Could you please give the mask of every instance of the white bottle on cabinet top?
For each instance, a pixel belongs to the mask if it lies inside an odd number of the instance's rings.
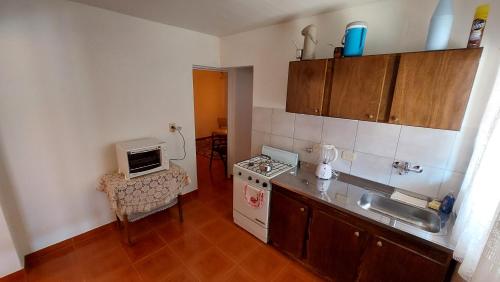
[[[430,22],[426,43],[426,50],[441,50],[447,48],[452,29],[454,16],[453,15],[453,0],[440,0],[434,12]]]

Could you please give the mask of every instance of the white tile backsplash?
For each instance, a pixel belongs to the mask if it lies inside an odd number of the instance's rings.
[[[389,124],[360,121],[358,127],[355,145],[355,150],[361,152],[385,157],[394,158],[401,129],[400,125]]]
[[[267,133],[271,133],[271,128],[272,114],[273,110],[271,108],[255,107],[253,108],[252,119],[252,128],[253,130]]]
[[[471,128],[463,127],[462,131],[457,134],[446,168],[449,170],[464,173],[467,169],[470,160],[473,152],[474,145],[475,139],[477,132],[477,128]]]
[[[268,133],[260,132],[261,131],[252,130],[252,137],[251,152],[252,156],[259,155],[261,154],[262,146],[263,145],[270,145],[271,137],[272,136]]]
[[[463,176],[471,155],[476,130],[468,130],[460,132],[414,127],[333,118],[287,113],[280,109],[263,108],[257,107],[254,110],[252,140],[252,154],[259,154],[263,144],[269,145],[282,149],[297,152],[301,161],[318,163],[319,151],[316,146],[313,153],[306,152],[306,148],[311,148],[320,143],[333,144],[339,149],[339,158],[333,164],[334,169],[431,197],[440,199],[449,192],[457,194],[463,181]],[[420,165],[425,169],[422,174],[410,172],[405,175],[398,175],[392,164],[394,160],[408,161],[415,165]],[[355,156],[354,161],[344,160],[340,157],[343,151],[354,152]]]
[[[403,126],[401,132],[395,158],[401,160],[409,161],[417,165],[425,165],[445,169],[457,134],[456,131],[423,128],[417,127]]]
[[[380,183],[387,184],[389,183],[393,160],[393,158],[384,157],[358,152],[356,158],[352,163],[351,168],[351,174],[357,176]]]
[[[428,196],[428,197],[437,198],[439,193],[440,186],[443,180],[445,170],[438,168],[427,166],[422,166],[424,172],[420,173],[410,172],[407,174],[399,175],[397,169],[393,169],[389,185],[399,188],[417,193]]]
[[[323,122],[323,117],[298,114],[297,113],[295,120],[295,124],[294,139],[297,139],[311,141],[315,143],[320,143],[321,141]]]
[[[351,161],[342,159],[342,153],[345,151],[353,151],[349,149],[337,148],[339,154],[337,160],[332,163],[331,164],[334,170],[349,174],[351,170]]]
[[[271,135],[270,140],[270,145],[273,147],[284,150],[291,151],[293,150],[293,140],[292,138],[276,135]]]
[[[465,176],[463,173],[459,173],[451,171],[446,171],[444,174],[443,181],[442,181],[438,195],[438,199],[441,199],[449,193],[451,193],[456,197],[458,196],[458,192],[460,189]]]
[[[279,109],[273,109],[272,114],[271,133],[276,135],[293,138],[294,131],[295,125],[295,114],[291,113],[285,112],[285,110]]]
[[[325,117],[324,119],[322,137],[322,143],[327,144],[332,144],[339,148],[345,148],[350,150],[354,149],[354,146],[358,124],[358,120],[351,120]]]
[[[319,154],[318,150],[313,150],[313,152],[308,152],[307,149],[309,148],[313,148],[319,143],[317,143],[310,141],[302,140],[298,139],[294,139],[293,147],[293,151],[299,154],[299,160],[311,163],[317,163],[319,158]]]

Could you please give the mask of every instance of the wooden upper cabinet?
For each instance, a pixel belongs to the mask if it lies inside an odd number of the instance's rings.
[[[472,48],[470,49],[463,49],[407,53],[401,54],[393,100],[390,112],[389,122],[399,124],[432,128],[456,130],[460,129],[483,48]]]
[[[289,63],[288,83],[287,92],[286,111],[289,112],[313,115],[320,115],[327,109],[323,106],[327,99],[325,96],[327,84],[331,75],[328,67],[332,64],[326,59],[321,59],[319,60],[314,60],[294,61]]]
[[[330,102],[328,114],[330,116],[349,119],[372,121],[387,121],[388,117],[387,109],[390,102],[391,94],[394,78],[396,60],[397,56],[393,54],[391,55],[375,55],[360,57],[339,58],[334,60],[333,67],[333,77],[331,85]]]

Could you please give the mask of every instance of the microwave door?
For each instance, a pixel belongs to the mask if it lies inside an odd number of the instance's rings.
[[[153,169],[161,166],[161,149],[155,149],[153,150],[137,152],[129,152],[128,155],[129,173],[136,173],[145,171]]]

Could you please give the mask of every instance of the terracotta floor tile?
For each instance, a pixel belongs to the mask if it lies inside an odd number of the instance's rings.
[[[134,239],[134,238],[142,235],[143,234],[147,233],[153,229],[153,225],[150,220],[146,217],[141,219],[134,222],[130,222],[129,225],[129,230],[131,238]]]
[[[47,248],[31,256],[37,263],[26,268],[28,281],[125,281],[202,281],[209,280],[242,282],[249,281],[269,281],[275,279],[279,281],[319,281],[317,277],[298,264],[293,262],[271,247],[263,243],[233,223],[232,214],[232,180],[225,178],[222,163],[215,161],[212,170],[208,170],[208,159],[198,156],[198,169],[199,191],[187,196],[184,202],[185,223],[180,223],[176,206],[131,224],[131,234],[135,243],[132,247],[122,243],[122,232],[112,223]]]
[[[249,274],[240,267],[236,267],[230,272],[226,279],[226,281],[231,282],[229,281],[246,282],[251,282],[256,281],[256,280],[252,278]]]
[[[141,276],[145,281],[163,281],[177,270],[183,267],[183,265],[180,261],[172,252],[169,248],[165,246],[160,250],[135,263],[134,266]]]
[[[263,245],[260,241],[244,231],[237,229],[236,232],[232,232],[229,236],[218,242],[217,245],[224,253],[237,262],[241,261],[254,250]]]
[[[186,261],[202,251],[206,250],[213,245],[203,236],[197,232],[193,231],[170,243],[170,246],[174,253],[179,256],[182,260]]]
[[[294,262],[289,263],[278,275],[273,281],[282,282],[298,282],[302,281],[306,282],[307,281],[315,282],[326,281],[319,277],[309,271],[302,266]]]
[[[186,234],[193,231],[194,229],[191,225],[183,223],[181,223],[177,220],[174,220],[156,229],[157,232],[165,242],[169,243],[180,238],[181,237]]]
[[[152,228],[158,228],[164,225],[169,223],[170,221],[174,220],[173,215],[177,213],[178,212],[177,207],[178,206],[174,206],[170,208],[169,209],[158,212],[147,217],[146,218],[150,223]]]
[[[232,235],[232,233],[238,232],[238,229],[234,223],[229,223],[221,218],[218,218],[206,224],[199,229],[200,233],[209,239],[212,243],[216,243],[226,238],[227,237]]]
[[[23,269],[22,270],[15,272],[1,278],[0,277],[0,281],[5,282],[26,282],[28,278],[27,275],[26,271]]]
[[[73,251],[58,255],[57,257],[51,257],[50,259],[46,259],[42,262],[33,267],[28,268],[27,272],[28,276],[28,281],[83,281],[83,274],[79,264],[78,263],[74,251]]]
[[[245,269],[249,269],[249,274],[258,280],[270,280],[277,276],[280,271],[284,269],[287,264],[289,263],[288,260],[272,251],[268,246],[260,246],[254,250],[247,256],[243,260],[240,264],[245,266]]]
[[[91,256],[105,249],[113,249],[121,246],[121,237],[119,233],[115,231],[106,231],[94,236],[91,238],[83,240],[77,240],[74,244],[76,252],[80,257],[86,257]]]
[[[105,282],[103,281],[110,282],[131,282],[142,281],[142,280],[137,272],[132,266],[127,266],[129,267],[123,267],[118,269],[112,270],[92,280],[92,281]]]
[[[186,267],[182,266],[183,267],[178,268],[165,279],[162,281],[167,282],[192,282],[199,281]]]
[[[209,222],[213,220],[217,217],[217,213],[203,206],[201,208],[191,212],[187,213],[185,213],[184,218],[184,222],[193,226],[196,228],[198,228]]]
[[[232,210],[232,197],[224,196],[222,196],[218,198],[205,204],[206,207],[216,212],[217,213],[222,214],[233,211]]]
[[[76,249],[76,253],[77,259],[86,280],[92,281],[111,270],[117,270],[120,268],[125,268],[131,265],[130,261],[122,247],[118,244],[118,245],[103,246],[99,244],[94,245],[90,244],[84,247]],[[102,246],[102,248],[98,249],[95,247]]]
[[[215,247],[212,247],[189,260],[187,264],[190,271],[203,281],[219,281],[226,277],[229,272],[235,265],[231,260]]]
[[[130,246],[124,243],[122,245],[132,262],[135,262],[140,259],[143,258],[157,250],[163,247],[165,243],[155,231],[147,233],[135,238],[133,244]]]

